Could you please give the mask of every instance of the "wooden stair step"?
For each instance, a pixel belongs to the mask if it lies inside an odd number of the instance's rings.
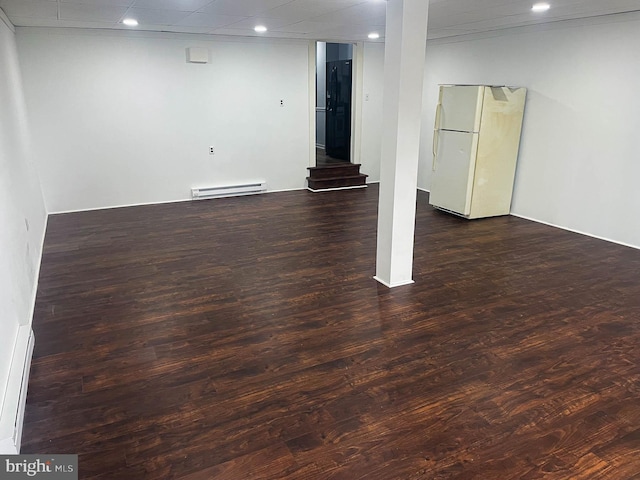
[[[310,178],[314,179],[327,178],[332,178],[358,175],[360,172],[360,164],[341,164],[337,165],[314,167],[308,167]]]
[[[307,177],[308,185],[310,189],[317,190],[335,188],[358,186],[362,186],[366,185],[366,179],[369,175],[361,174],[356,175],[349,175],[337,177],[323,178],[318,179],[316,178]]]
[[[311,171],[316,170],[321,170],[331,168],[346,168],[355,166],[359,167],[362,165],[348,162],[341,162],[339,163],[338,163],[326,165],[307,167],[307,169]]]
[[[357,174],[355,175],[346,175],[331,177],[321,178],[317,178],[307,177],[307,180],[325,181],[329,181],[341,179],[362,178],[366,178],[369,176],[365,174]]]

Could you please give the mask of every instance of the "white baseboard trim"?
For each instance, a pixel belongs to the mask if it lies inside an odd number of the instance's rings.
[[[30,324],[19,328],[11,364],[4,405],[0,417],[0,454],[18,455],[20,451],[29,375],[35,340]]]
[[[414,280],[410,280],[393,284],[390,284],[386,282],[377,276],[372,277],[378,282],[385,286],[389,288],[394,288],[413,284],[416,282]]]
[[[190,198],[186,199],[181,199],[150,202],[145,202],[129,204],[125,204],[110,206],[79,209],[61,210],[59,211],[49,212],[49,215],[56,215],[60,214],[85,212],[123,208],[140,206],[157,205],[174,203],[189,202],[193,201],[193,199]],[[267,190],[258,194],[264,194],[286,192],[305,190],[311,191],[315,193],[339,190],[366,188],[368,185],[379,184],[379,180],[374,181],[368,181],[366,185],[350,187],[341,187],[329,189],[314,190],[307,187],[286,189]],[[420,190],[430,193],[429,190],[418,188]],[[224,199],[229,197],[220,197]]]
[[[95,211],[123,208],[141,206],[156,205],[173,203],[190,202],[194,199],[189,198],[187,199],[181,199],[161,201],[149,202],[145,202],[129,204],[125,204],[109,206],[88,208],[75,209],[55,211],[56,212],[50,212],[50,215],[54,215],[70,213],[75,213]]]
[[[380,184],[380,180],[370,180],[372,181],[367,181],[367,184],[370,185],[376,184]],[[418,187],[417,186],[417,190],[424,191],[422,192],[430,193],[430,190],[425,189]]]
[[[544,221],[511,212],[510,215],[527,220],[542,224],[574,233],[605,241],[627,247],[635,249],[640,249],[640,246],[635,245],[592,234],[588,233],[578,230]]]
[[[301,188],[282,189],[276,190],[269,190],[263,193],[266,193],[264,194],[275,193],[291,192],[296,191],[303,191],[307,189],[305,187],[301,187]]]
[[[316,148],[325,149],[325,145],[317,143],[316,144]]]
[[[174,203],[191,202],[195,200],[188,198],[186,199],[181,199],[161,201],[147,202],[100,207],[56,211],[54,212],[49,212],[49,215],[54,215],[70,213],[75,213],[95,211],[132,207],[143,206],[169,204]],[[305,186],[296,188],[268,190],[263,192],[248,194],[249,195],[262,195],[271,193],[275,193],[306,190]],[[229,197],[217,197],[220,198],[231,198]],[[205,200],[215,200],[215,198]]]
[[[325,189],[320,189],[318,190],[307,187],[307,190],[315,193],[330,192],[330,191],[347,190],[358,189],[367,188],[367,184],[363,185],[355,186],[342,187],[338,187]]]

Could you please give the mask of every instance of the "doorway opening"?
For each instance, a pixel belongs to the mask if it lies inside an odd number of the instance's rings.
[[[322,166],[351,163],[352,94],[353,88],[353,44],[317,42],[316,62],[316,166]]]
[[[315,165],[308,167],[307,188],[314,192],[350,188],[366,188],[367,175],[360,172],[359,162],[358,108],[353,108],[354,104],[360,105],[359,96],[355,85],[360,85],[362,72],[361,67],[356,67],[356,62],[360,65],[362,58],[361,45],[315,42],[315,53],[310,47],[310,58],[313,54],[316,58],[315,120],[315,137],[316,143],[314,156],[313,145],[310,145],[310,160],[315,159]],[[310,62],[310,79],[313,83],[313,62]],[[313,88],[310,84],[310,91],[313,97]]]

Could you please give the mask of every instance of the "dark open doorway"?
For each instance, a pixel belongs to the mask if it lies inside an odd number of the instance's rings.
[[[357,73],[354,68],[354,45],[318,42],[316,48],[316,166],[308,167],[309,175],[307,179],[308,189],[313,192],[347,188],[365,188],[367,175],[360,172],[360,164],[351,162],[358,159],[358,154],[354,153],[352,159],[352,123],[353,111],[352,107],[353,81]]]
[[[316,165],[318,166],[351,162],[352,91],[353,77],[353,44],[347,44],[317,42],[317,59],[316,82],[317,89],[316,128]]]

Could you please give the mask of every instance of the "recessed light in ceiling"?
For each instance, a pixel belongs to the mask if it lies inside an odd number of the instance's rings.
[[[122,21],[122,22],[124,25],[134,27],[139,25],[139,22],[135,19],[131,18],[127,18]]]
[[[255,27],[254,30],[259,33],[263,33],[267,31],[267,27],[266,27],[262,25],[259,25]]]
[[[380,37],[381,36],[377,33],[373,32],[373,33],[368,34],[368,38],[373,40],[375,39],[379,39]]]
[[[544,12],[550,9],[550,5],[547,3],[536,3],[538,4],[534,4],[532,8],[532,11],[537,12]]]

